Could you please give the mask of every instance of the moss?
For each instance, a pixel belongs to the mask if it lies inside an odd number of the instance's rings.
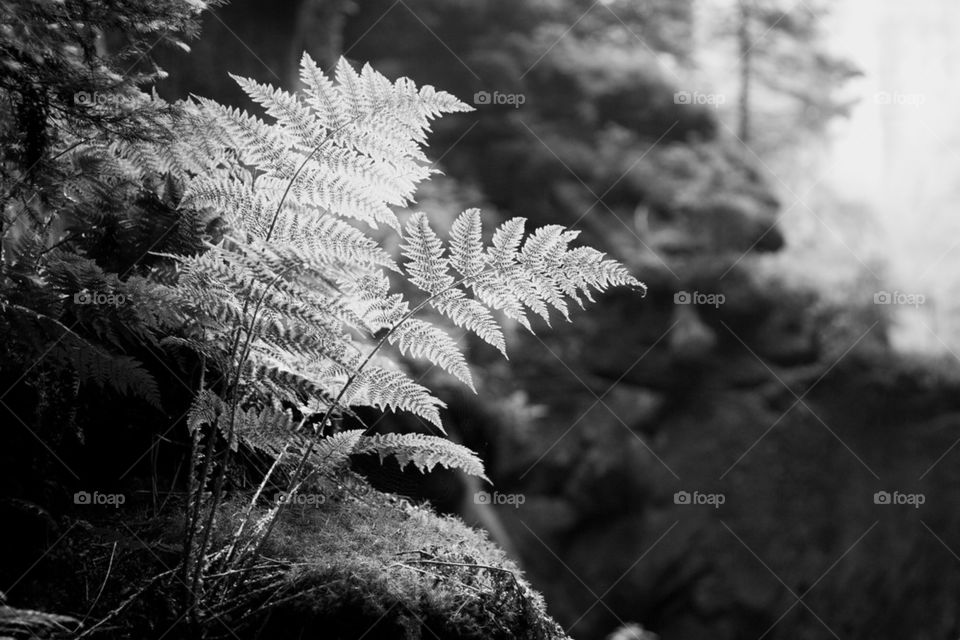
[[[366,495],[290,509],[275,530],[263,555],[291,562],[276,592],[286,594],[279,604],[269,604],[248,626],[259,630],[264,638],[424,638],[566,638],[561,629],[546,614],[542,598],[525,583],[517,566],[481,532],[467,527],[459,519],[442,516],[374,490]]]

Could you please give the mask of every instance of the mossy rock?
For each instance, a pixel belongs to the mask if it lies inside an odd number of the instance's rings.
[[[157,515],[141,504],[115,509],[77,511],[63,517],[59,543],[9,594],[10,623],[3,629],[22,628],[40,615],[51,620],[73,616],[85,638],[191,640],[195,638],[364,640],[469,639],[565,639],[564,631],[547,615],[542,597],[528,586],[516,564],[482,532],[392,495],[374,490],[365,485],[315,487],[322,492],[301,494],[297,503],[288,505],[258,554],[246,556],[251,569],[243,582],[232,581],[225,592],[218,576],[239,577],[236,560],[226,568],[213,566],[197,591],[197,615],[193,622],[185,622],[182,605],[186,583],[178,566],[183,532],[183,505],[172,506]],[[213,555],[228,547],[249,503],[249,495],[234,495],[221,505],[211,539]],[[252,512],[252,521],[262,525],[270,505],[264,504]]]
[[[276,528],[263,553],[265,557],[279,558],[290,564],[261,610],[240,631],[260,633],[259,638],[381,638],[544,639],[567,638],[560,627],[546,615],[543,600],[523,579],[517,566],[481,532],[470,528],[454,517],[440,517],[427,509],[379,492],[372,491],[362,496],[316,500],[308,506],[291,506]]]

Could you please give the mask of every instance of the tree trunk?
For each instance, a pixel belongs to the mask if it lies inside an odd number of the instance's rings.
[[[752,50],[753,44],[750,37],[750,29],[751,13],[748,0],[740,0],[739,5],[740,10],[738,32],[738,36],[740,71],[740,85],[738,105],[738,135],[743,144],[748,144],[750,139],[750,98],[752,74]]]
[[[291,76],[288,80],[288,86],[293,87],[299,86],[299,62],[304,50],[326,71],[333,68],[343,52],[343,33],[347,15],[357,7],[352,0],[301,0],[295,16],[295,31],[292,39],[290,53],[291,63],[288,67]]]

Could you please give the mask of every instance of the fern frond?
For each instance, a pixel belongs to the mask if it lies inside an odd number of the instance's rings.
[[[298,205],[290,204],[290,215],[282,216],[275,227],[273,237],[276,241],[291,244],[312,251],[318,256],[323,256],[347,264],[358,265],[365,269],[382,266],[393,271],[399,271],[391,256],[372,239],[354,227],[343,221],[309,208],[303,207],[293,210]]]
[[[214,125],[220,130],[224,143],[237,151],[241,162],[261,168],[280,178],[291,178],[296,168],[295,155],[289,152],[292,142],[282,129],[271,126],[255,116],[250,115],[239,109],[227,107],[211,100],[199,98],[197,102],[200,112]]]
[[[403,354],[418,358],[424,358],[438,365],[475,391],[470,371],[465,358],[454,340],[445,332],[433,324],[422,320],[410,318],[389,335],[389,342],[396,345]]]
[[[480,209],[472,208],[464,211],[456,218],[451,227],[450,238],[450,261],[453,268],[459,273],[461,277],[468,280],[479,276],[487,265],[483,251],[482,228]]]
[[[407,260],[405,268],[412,284],[429,294],[436,295],[450,288],[454,283],[454,279],[448,272],[448,262],[440,239],[430,226],[425,213],[419,212],[412,215],[405,228],[401,250]]]
[[[506,346],[502,331],[499,325],[490,313],[488,308],[476,300],[469,298],[462,289],[452,289],[434,298],[431,305],[449,319],[457,326],[469,330],[486,342],[499,350],[502,354],[506,356]]]
[[[446,439],[419,433],[389,433],[363,437],[357,442],[354,454],[376,453],[382,462],[389,456],[395,457],[402,468],[410,464],[426,474],[438,465],[453,469],[458,469],[470,475],[476,476],[488,482],[483,464],[479,457],[470,449]]]
[[[357,445],[364,432],[363,428],[345,431],[320,439],[316,445],[316,457],[320,462],[323,469],[333,471],[349,466],[350,456],[355,453]]]
[[[289,412],[268,407],[245,409],[238,408],[233,416],[234,421],[233,432],[230,442],[231,449],[236,450],[240,442],[275,458],[284,454],[291,445],[303,447],[306,439],[303,435],[297,432],[297,424]],[[228,436],[226,420],[220,420],[225,437]]]
[[[416,168],[415,162],[426,162],[426,157],[421,149],[430,120],[444,113],[473,110],[451,95],[427,86],[418,91],[414,83],[403,77],[392,83],[367,64],[358,75],[345,59],[341,59],[335,69],[336,82],[331,81],[308,55],[304,54],[301,61],[300,76],[307,89],[306,101],[314,110],[320,122],[331,132],[337,145],[353,149],[378,161],[389,163],[400,169]]]
[[[78,341],[67,339],[60,343],[50,353],[51,360],[58,361],[69,366],[77,373],[81,382],[92,382],[102,389],[110,388],[121,394],[140,398],[157,408],[161,408],[159,387],[151,374],[134,357],[112,354],[85,341]]]
[[[260,185],[255,186],[252,181],[233,179],[215,173],[196,178],[190,182],[182,202],[183,207],[210,207],[223,214],[229,226],[236,232],[246,232],[259,237],[265,237],[268,229],[270,220],[276,208],[274,195]]]
[[[402,195],[383,189],[377,189],[378,185],[363,178],[363,173],[370,170],[369,160],[364,157],[342,151],[332,151],[328,158],[310,163],[302,170],[300,178],[294,183],[291,191],[297,202],[314,204],[343,217],[353,218],[376,229],[381,223],[395,228],[399,225],[389,204],[403,204]]]
[[[562,256],[569,236],[560,225],[548,225],[535,230],[525,241],[519,255],[519,262],[523,267],[529,283],[535,289],[537,298],[546,302],[561,313],[569,321],[569,312],[560,290],[563,279],[557,277],[556,269],[560,266],[560,256]]]
[[[343,402],[349,405],[372,406],[386,411],[399,410],[411,412],[423,418],[439,429],[444,432],[438,409],[446,405],[434,396],[424,387],[414,382],[403,372],[396,370],[390,370],[376,366],[369,365],[357,373],[344,395]]]
[[[268,115],[275,119],[280,127],[293,134],[296,143],[308,151],[318,146],[327,140],[328,129],[316,118],[310,108],[301,101],[299,97],[286,91],[239,76],[230,73],[231,78],[241,87],[246,94],[263,107]]]
[[[589,302],[594,302],[590,290],[605,291],[608,287],[627,286],[641,289],[645,294],[646,286],[631,275],[623,265],[615,260],[606,257],[604,253],[590,247],[577,247],[567,252],[562,258],[562,268],[567,281],[587,298]],[[578,300],[582,308],[584,305]]]
[[[56,318],[22,305],[11,303],[0,297],[0,314],[15,316],[14,320],[19,319],[21,326],[29,326],[32,330],[27,335],[40,346],[45,345],[40,357],[73,371],[81,383],[92,383],[102,389],[110,389],[121,394],[142,399],[154,407],[161,408],[159,387],[151,374],[133,357],[112,353],[79,334]]]
[[[188,411],[186,419],[186,424],[189,434],[206,425],[215,427],[219,422],[221,416],[227,412],[228,408],[221,398],[210,389],[202,389],[195,396]]]

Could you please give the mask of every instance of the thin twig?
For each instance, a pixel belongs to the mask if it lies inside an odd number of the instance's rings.
[[[516,579],[516,573],[508,569],[477,563],[465,563],[442,561],[432,560],[412,559],[407,561],[419,564],[425,564],[460,567],[477,568],[484,569],[506,573],[512,576]]]
[[[103,593],[103,592],[111,573],[117,547],[117,541],[114,541],[108,565],[104,579],[94,600],[81,622],[81,625],[86,622],[92,612],[98,603]]]
[[[467,584],[460,580],[451,577],[417,568],[401,562],[397,562],[387,566],[388,568],[397,567],[403,567],[435,578],[439,580],[444,580],[453,581],[463,588],[471,590],[478,594],[483,594],[482,590],[476,587]]]
[[[88,636],[101,626],[121,613],[130,604],[150,588],[161,578],[167,575],[175,573],[176,569],[171,569],[158,574],[150,579],[147,584],[142,587],[130,596],[98,622],[94,625],[79,635],[75,640],[79,640]]]

